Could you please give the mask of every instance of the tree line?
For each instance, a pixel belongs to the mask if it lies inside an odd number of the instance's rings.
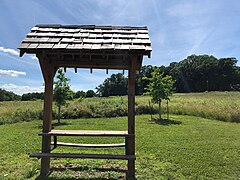
[[[171,76],[174,82],[174,88],[175,92],[179,92],[183,93],[190,92],[218,91],[240,91],[240,68],[237,64],[237,59],[232,57],[224,58],[217,58],[213,56],[209,55],[191,55],[179,62],[173,62],[168,66],[162,66],[158,67],[161,73],[164,73],[163,76]],[[112,74],[110,78],[105,79],[103,83],[96,87],[96,94],[94,90],[82,91],[73,92],[71,89],[69,94],[68,99],[69,100],[76,98],[87,97],[93,97],[98,96],[102,97],[115,96],[127,95],[127,85],[128,81],[127,77],[120,73],[116,74]],[[152,78],[152,72],[155,67],[150,65],[144,65],[138,73],[136,77],[136,95],[142,95],[146,92],[146,88],[149,83],[149,78]],[[25,101],[39,99],[43,99],[44,96],[43,93],[28,93],[21,96],[5,90],[0,89],[0,101],[5,101],[20,100]]]
[[[179,62],[173,62],[168,66],[162,66],[158,67],[160,72],[164,73],[164,76],[171,76],[174,82],[174,88],[175,92],[187,93],[190,92],[220,91],[240,91],[240,67],[237,66],[237,59],[231,57],[227,58],[223,58],[217,59],[216,57],[208,55],[192,55]],[[109,78],[105,79],[105,81],[97,87],[97,94],[101,96],[108,97],[106,96],[127,95],[127,77],[121,74],[114,74]],[[137,74],[136,79],[136,95],[142,95],[146,92],[146,88],[149,83],[149,78],[152,78],[152,74],[154,67],[150,65],[147,65],[142,67],[141,71]]]

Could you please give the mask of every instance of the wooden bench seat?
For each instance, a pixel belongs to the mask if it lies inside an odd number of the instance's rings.
[[[74,158],[91,159],[117,159],[130,160],[134,160],[136,159],[135,155],[122,155],[104,154],[81,154],[63,153],[34,153],[30,155],[30,157],[34,157],[41,158],[45,157],[54,158]]]
[[[128,134],[128,132],[126,131],[109,131],[91,130],[51,130],[50,132],[46,133],[42,132],[38,134],[41,136],[120,136],[124,137],[133,136],[132,134]]]
[[[64,146],[75,147],[79,147],[94,148],[108,148],[121,147],[125,147],[125,143],[111,144],[81,144],[73,143],[57,142],[56,144],[53,142],[51,142],[51,145],[60,146]]]

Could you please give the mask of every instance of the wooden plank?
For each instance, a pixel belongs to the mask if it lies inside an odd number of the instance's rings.
[[[125,143],[111,144],[85,144],[69,143],[61,142],[57,142],[56,145],[59,146],[65,146],[74,147],[78,147],[93,148],[108,148],[121,147],[125,147]],[[50,143],[53,145],[54,145],[54,142]]]
[[[35,34],[39,37],[53,37],[57,34],[53,32],[39,32]]]
[[[100,49],[101,49],[101,44],[93,44],[92,47],[93,50]]]
[[[57,38],[53,37],[55,38],[49,38],[47,42],[50,43],[59,43],[61,39],[62,38]]]
[[[53,47],[53,49],[64,49],[69,45],[66,43],[64,44],[55,44]]]
[[[37,33],[35,32],[31,32],[27,34],[27,37],[36,37],[37,35]]]
[[[114,49],[115,45],[111,44],[103,44],[101,47],[101,49]]]
[[[132,43],[135,44],[135,43],[138,44],[151,44],[151,41],[148,39],[132,39]]]
[[[61,42],[66,43],[71,43],[76,39],[74,38],[62,38]]]
[[[31,49],[36,49],[37,48],[39,44],[37,43],[32,43],[26,48]]]
[[[146,48],[146,46],[144,45],[130,45],[130,50],[145,50]]]
[[[24,39],[23,42],[27,43],[38,42],[40,38],[34,37],[28,37]]]
[[[56,33],[56,37],[73,37],[73,33],[58,33],[57,35]]]
[[[134,135],[135,133],[135,89],[136,73],[137,59],[138,61],[137,56],[133,56],[131,60],[130,65],[128,72],[128,133]],[[127,155],[135,155],[135,136],[134,136],[127,138],[126,150]],[[128,170],[127,177],[130,179],[135,179],[135,160],[131,159],[130,159],[128,161]]]
[[[56,70],[54,66],[41,54],[37,54],[38,60],[39,58],[40,65],[44,79],[45,84],[44,99],[43,121],[43,132],[46,133],[50,131],[51,131],[52,125],[52,111],[53,91],[53,79],[56,72]],[[48,172],[49,174],[50,164],[50,158],[47,157],[43,157],[41,161],[41,172],[40,172],[42,176],[47,176]],[[48,153],[50,152],[51,144],[51,138],[47,136],[43,136],[42,139],[42,153]]]
[[[50,39],[47,37],[41,37],[43,38],[38,38],[38,42],[42,42],[43,43],[48,41]]]
[[[74,158],[91,159],[116,159],[121,160],[119,159],[125,160],[129,160],[129,159],[133,160],[137,158],[133,155],[122,155],[104,154],[79,154],[61,153],[34,153],[30,155],[30,157],[34,157],[41,158],[45,157],[50,158]]]
[[[149,35],[147,34],[137,34],[136,38],[143,39],[149,39]]]
[[[129,50],[130,49],[130,45],[123,45],[122,43],[121,48],[123,50]]]
[[[93,49],[91,47],[93,46],[90,44],[83,44],[82,49]]]
[[[19,49],[23,49],[27,48],[30,44],[28,43],[21,43],[18,48]]]
[[[130,136],[132,135],[127,133],[129,132],[125,131],[109,131],[91,130],[52,130],[48,132],[43,132],[39,133],[39,135],[44,136],[76,136],[120,136],[127,137],[125,136]]]
[[[37,49],[53,49],[51,48],[55,45],[54,44],[50,44],[46,43],[48,44],[39,44],[37,47]]]

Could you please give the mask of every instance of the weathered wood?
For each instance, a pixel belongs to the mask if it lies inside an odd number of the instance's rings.
[[[50,157],[88,158],[101,159],[128,159],[128,172],[127,177],[130,179],[135,179],[135,92],[135,86],[136,70],[140,70],[144,54],[150,56],[152,50],[147,28],[148,27],[112,26],[73,26],[51,25],[37,25],[27,36],[19,47],[20,51],[20,58],[24,53],[37,54],[40,64],[45,83],[43,132],[39,134],[42,136],[42,153],[33,154],[32,157],[38,157],[42,158],[41,163],[41,175],[47,175],[49,170],[50,161]],[[128,89],[128,131],[89,131],[51,130],[52,115],[53,80],[57,67],[72,68],[81,68],[89,68],[91,73],[93,68],[100,69],[107,69],[114,69],[129,70]],[[51,136],[54,136],[54,149],[59,145],[66,145],[82,147],[93,147],[120,146],[119,144],[110,145],[106,144],[102,145],[87,144],[57,143],[57,136],[118,136],[125,137],[125,141],[126,155],[109,155],[65,154],[50,154]],[[121,148],[125,145],[121,144]]]
[[[45,83],[44,101],[43,120],[43,132],[47,133],[47,132],[51,131],[52,119],[52,110],[53,90],[53,79],[56,72],[56,70],[54,66],[42,55],[40,55],[38,54],[37,56],[39,59],[40,64]],[[43,157],[41,161],[41,172],[40,172],[42,176],[47,176],[49,172],[50,166],[50,158],[46,157]],[[42,153],[49,153],[51,148],[51,137],[45,136],[43,137],[42,138]]]
[[[128,132],[126,131],[110,131],[92,130],[52,130],[48,132],[43,132],[39,133],[39,135],[44,136],[120,136],[125,137],[132,136],[132,134],[128,134]]]
[[[91,159],[122,159],[124,160],[133,159],[137,158],[133,155],[122,155],[104,154],[81,154],[63,153],[34,153],[30,155],[30,157],[45,158],[74,158]]]
[[[126,151],[127,155],[135,155],[135,87],[136,71],[137,57],[133,57],[131,61],[130,66],[128,72],[128,133],[134,135],[127,139],[127,147]],[[133,159],[129,159],[128,162],[128,170],[127,177],[130,179],[135,179],[135,160]]]
[[[53,145],[54,145],[54,149],[56,149],[58,145],[57,142],[57,136],[53,136],[54,140]],[[52,143],[51,142],[51,144],[52,144]]]
[[[111,144],[85,144],[69,143],[62,142],[58,142],[57,141],[56,146],[64,146],[75,147],[79,147],[94,148],[108,148],[121,147],[125,147],[125,143]],[[54,142],[50,143],[55,146],[55,143]]]

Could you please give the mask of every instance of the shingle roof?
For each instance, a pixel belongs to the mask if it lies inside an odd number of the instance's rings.
[[[150,56],[152,49],[147,27],[141,27],[119,26],[105,26],[83,25],[37,25],[32,28],[30,33],[28,33],[26,38],[22,42],[20,46],[17,48],[21,50],[21,56],[24,52],[31,53],[35,53],[40,50],[98,50],[105,50],[132,51],[136,51],[141,52],[142,55],[146,55]]]

